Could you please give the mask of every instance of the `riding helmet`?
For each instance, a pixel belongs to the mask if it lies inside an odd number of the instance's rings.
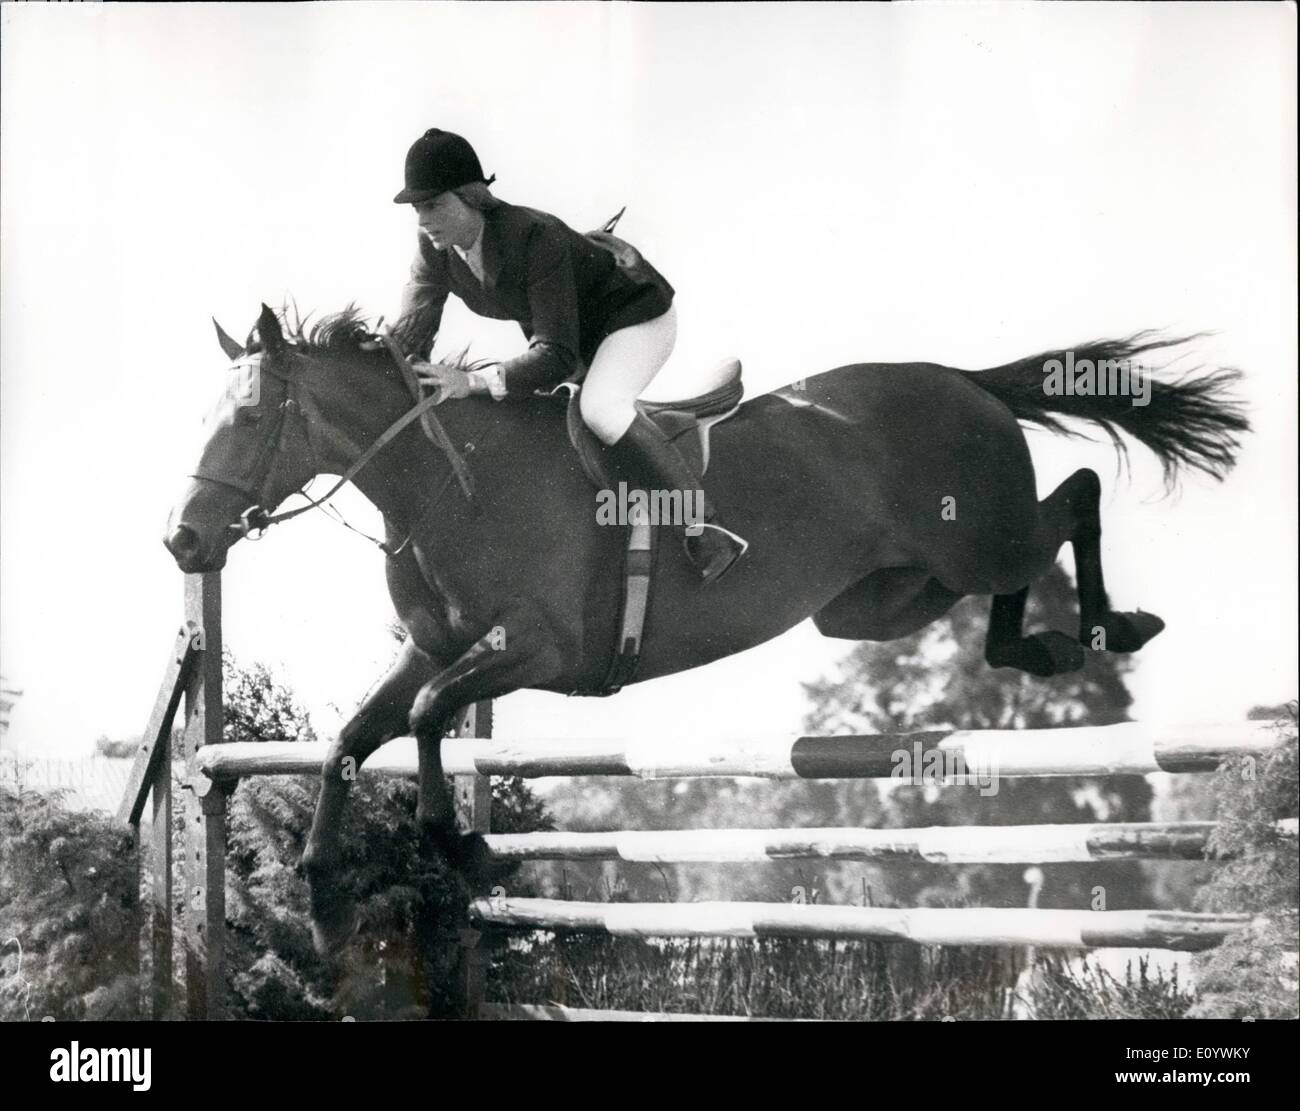
[[[394,197],[394,204],[412,204],[431,199],[442,192],[475,182],[491,183],[496,177],[484,178],[480,161],[470,144],[461,136],[432,127],[410,147],[405,160],[405,188]]]

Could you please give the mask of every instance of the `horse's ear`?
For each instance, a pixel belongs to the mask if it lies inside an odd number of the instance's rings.
[[[213,317],[213,322],[217,335],[218,341],[223,351],[230,360],[235,360],[241,357],[245,352],[245,348],[230,336]]]
[[[273,311],[263,302],[257,324],[257,332],[264,350],[273,355],[283,351],[286,345],[278,319]]]

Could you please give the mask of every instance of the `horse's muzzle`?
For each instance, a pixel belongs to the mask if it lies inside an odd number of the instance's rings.
[[[197,552],[199,544],[197,535],[190,527],[178,524],[164,540],[164,545],[173,556],[178,559],[192,558]]]
[[[179,569],[187,574],[221,570],[225,563],[226,553],[224,546],[211,557],[205,558],[199,536],[192,528],[182,524],[175,527],[163,539],[164,545],[175,560]]]

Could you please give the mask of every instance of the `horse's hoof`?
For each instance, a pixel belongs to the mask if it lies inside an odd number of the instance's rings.
[[[1049,630],[990,648],[986,653],[986,659],[993,667],[1012,667],[1040,678],[1047,678],[1080,670],[1085,664],[1085,651],[1078,641],[1061,632]]]
[[[356,907],[350,900],[335,900],[328,908],[312,908],[311,927],[313,946],[318,955],[326,959],[335,958],[358,933],[360,919]]]
[[[1165,628],[1165,624],[1158,616],[1141,612],[1128,613],[1111,611],[1105,614],[1099,619],[1082,626],[1080,640],[1086,645],[1097,650],[1115,653],[1130,653],[1138,650]]]

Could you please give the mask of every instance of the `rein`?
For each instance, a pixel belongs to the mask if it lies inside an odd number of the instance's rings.
[[[426,436],[439,446],[448,460],[467,498],[473,500],[473,486],[472,477],[467,466],[455,448],[442,425],[431,412],[423,414],[422,423]],[[398,367],[417,407],[421,402],[421,392],[417,377],[407,357],[395,341],[389,328],[381,324],[378,335]]]
[[[332,487],[320,498],[311,498],[303,491],[299,491],[309,504],[269,516],[260,504],[251,505],[230,528],[244,538],[257,539],[269,526],[290,520],[314,508],[326,509],[325,504],[403,430],[417,419],[421,420],[426,436],[438,445],[446,457],[467,498],[472,500],[474,495],[472,474],[432,410],[442,399],[438,393],[423,398],[413,369],[385,327],[380,337],[401,371],[405,383],[415,398],[416,404],[385,430],[345,471]],[[369,539],[390,556],[398,554],[408,545],[416,528],[428,511],[410,529],[401,544],[394,548],[361,532],[339,517],[339,522]],[[301,404],[291,396],[281,405],[282,413],[292,406],[301,410]],[[286,378],[286,385],[292,390],[294,382]]]

